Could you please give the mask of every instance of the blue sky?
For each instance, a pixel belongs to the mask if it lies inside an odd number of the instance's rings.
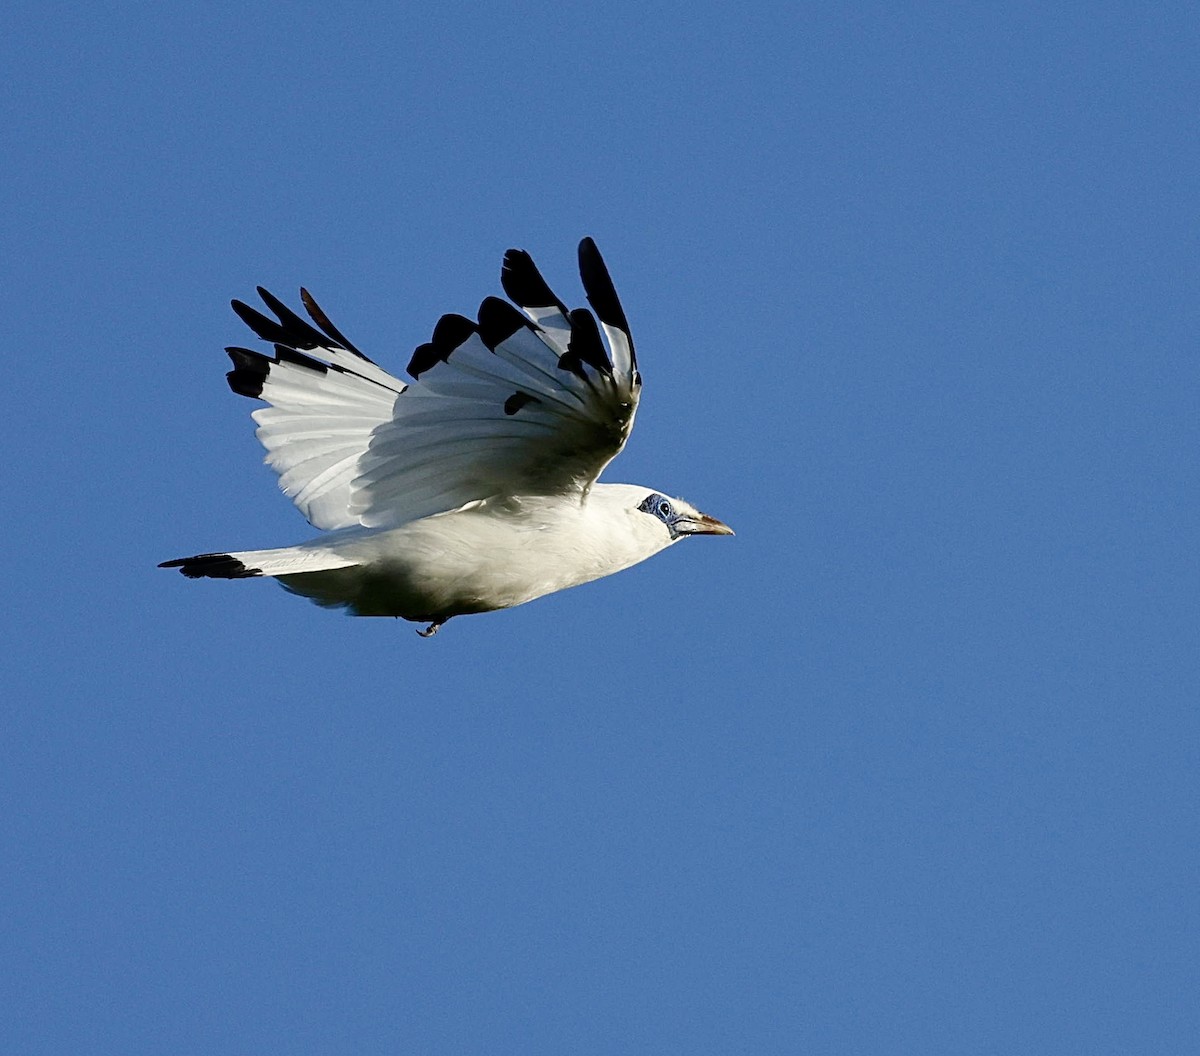
[[[25,1053],[1188,1053],[1200,1046],[1198,902],[1197,367],[1198,35],[1191,4],[750,4],[745,5],[21,4],[5,18],[3,182],[7,562],[0,760],[5,1051]],[[155,564],[201,550],[285,545],[313,534],[263,467],[245,401],[226,390],[222,347],[250,338],[227,304],[262,284],[290,300],[304,283],[356,345],[397,371],[443,311],[471,311],[497,284],[503,250],[526,247],[559,292],[578,302],[574,245],[590,233],[605,253],[634,328],[647,387],[632,442],[607,475],[683,496],[737,528],[736,540],[696,540],[618,576],[508,612],[456,620],[430,642],[402,623],[332,615],[264,583],[186,582]]]

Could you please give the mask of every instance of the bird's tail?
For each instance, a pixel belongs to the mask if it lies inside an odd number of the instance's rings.
[[[325,550],[298,546],[278,549],[227,553],[208,553],[167,561],[160,564],[160,568],[177,568],[187,578],[209,578],[232,579],[264,576],[275,577],[331,570],[351,566],[356,563]]]

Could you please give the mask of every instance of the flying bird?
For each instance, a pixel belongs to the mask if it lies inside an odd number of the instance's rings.
[[[428,638],[453,616],[504,609],[623,570],[692,535],[733,535],[731,528],[680,499],[640,485],[597,483],[600,473],[624,447],[633,426],[642,384],[629,325],[606,266],[593,240],[585,237],[577,250],[583,288],[592,310],[567,308],[548,286],[527,251],[511,249],[504,256],[500,285],[514,304],[493,296],[482,301],[475,321],[454,313],[441,316],[429,341],[415,348],[404,383],[366,357],[334,326],[305,288],[299,294],[311,324],[261,287],[257,291],[274,319],[236,299],[231,307],[258,337],[274,346],[273,356],[239,346],[225,349],[234,364],[226,379],[235,393],[267,403],[251,415],[282,489],[323,537],[281,549],[209,553],[163,562],[190,578],[272,577],[291,592],[359,616],[394,616],[429,625],[417,632]]]

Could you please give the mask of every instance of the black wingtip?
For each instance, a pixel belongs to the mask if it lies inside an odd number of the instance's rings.
[[[420,345],[415,349],[406,369],[408,374],[415,379],[419,379],[420,375],[441,361],[435,345],[431,342],[427,342]]]
[[[592,237],[586,237],[580,241],[578,252],[580,275],[588,300],[602,324],[621,330],[628,344],[633,364],[636,369],[636,354],[629,325],[606,265]]]
[[[588,300],[602,323],[619,328],[628,334],[629,326],[606,265],[592,237],[586,237],[580,241],[578,252],[580,275]]]
[[[261,399],[264,387],[273,367],[283,363],[293,364],[320,374],[328,374],[330,370],[344,372],[344,368],[322,362],[283,344],[276,344],[274,359],[252,350],[234,346],[225,348],[236,369],[227,373],[226,377],[231,390],[240,395]]]
[[[285,335],[284,329],[278,322],[267,317],[241,300],[233,299],[230,306],[243,322],[259,337],[264,340],[272,343],[282,341]]]
[[[250,568],[241,561],[228,554],[217,554],[213,553],[172,560],[158,564],[160,568],[177,568],[187,578],[212,578],[229,579],[257,577],[262,575],[261,570]]]
[[[518,249],[509,249],[504,256],[501,274],[502,288],[515,304],[529,308],[556,308],[564,315],[568,314],[566,306],[552,291],[537,268],[528,252]]]
[[[443,354],[443,359],[468,340],[478,329],[477,325],[467,317],[456,313],[447,313],[440,317],[433,331],[432,342]]]
[[[301,350],[324,348],[345,350],[365,360],[365,356],[350,344],[325,315],[308,292],[301,289],[301,299],[306,309],[321,329],[315,328],[262,286],[256,290],[266,306],[278,317],[278,321],[268,317],[256,309],[237,299],[231,301],[232,308],[242,321],[260,338],[271,343]]]
[[[594,316],[586,309],[573,309],[569,315],[571,328],[566,357],[572,357],[592,367],[600,373],[612,375],[613,368],[602,340]]]
[[[481,303],[478,313],[479,330],[480,336],[486,346],[493,351],[496,347],[521,330],[531,328],[532,325],[526,317],[509,303],[497,297],[488,297]]]
[[[416,348],[407,367],[407,372],[415,379],[438,363],[446,361],[454,350],[458,348],[474,334],[478,328],[474,322],[464,316],[453,313],[447,313],[440,318],[434,329],[431,341],[424,343]]]
[[[333,324],[307,289],[302,287],[300,291],[301,302],[308,313],[321,330],[347,351],[368,362],[373,362],[346,338],[342,332]]]
[[[234,393],[251,398],[261,398],[262,391],[270,369],[270,360],[265,355],[248,349],[237,347],[227,347],[226,351],[234,365],[234,369],[226,373],[227,384]]]
[[[278,342],[294,348],[308,350],[322,347],[340,347],[340,343],[328,335],[322,333],[292,310],[278,298],[262,287],[258,287],[257,291],[264,303],[278,318],[285,337]]]

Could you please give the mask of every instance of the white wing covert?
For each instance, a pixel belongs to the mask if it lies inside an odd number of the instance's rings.
[[[275,358],[237,347],[228,350],[236,368],[227,375],[234,391],[266,400],[271,406],[253,413],[269,464],[280,474],[280,484],[316,528],[392,527],[489,497],[531,494],[578,493],[581,502],[604,467],[622,449],[632,427],[641,385],[628,324],[603,261],[591,238],[579,246],[580,271],[587,297],[601,323],[586,309],[569,310],[551,291],[526,252],[512,249],[505,256],[501,285],[525,315],[497,297],[484,299],[475,322],[457,314],[442,316],[429,342],[416,348],[407,370],[413,379],[407,386],[365,357],[339,333],[305,290],[300,295],[318,331],[265,291],[259,292],[279,323],[236,301],[234,310],[261,337],[275,344]]]

